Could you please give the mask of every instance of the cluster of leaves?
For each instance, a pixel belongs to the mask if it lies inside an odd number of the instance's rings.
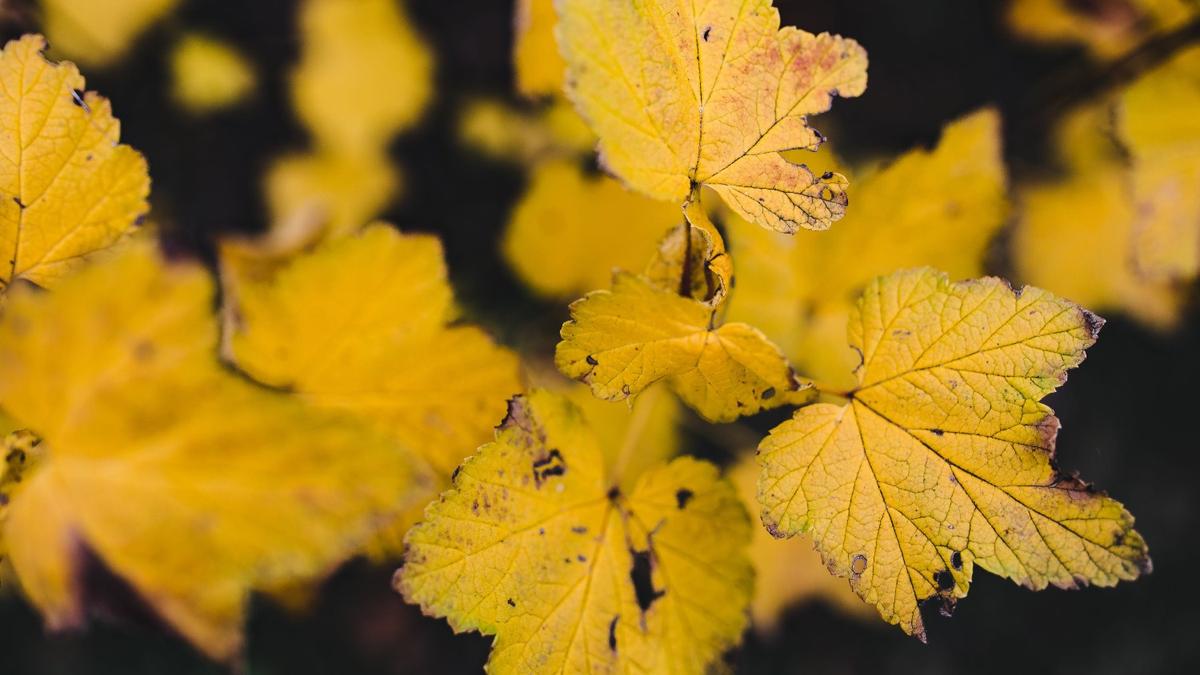
[[[75,66],[45,61],[41,37],[28,36],[5,47],[0,72],[8,96],[0,105],[6,138],[4,239],[11,252],[0,337],[0,397],[11,434],[0,517],[3,558],[52,628],[78,625],[86,619],[87,566],[98,563],[128,583],[161,618],[212,656],[230,658],[239,652],[245,603],[250,590],[292,597],[348,557],[364,552],[395,554],[402,533],[470,449],[486,439],[508,396],[521,389],[516,358],[473,327],[458,324],[438,241],[375,224],[340,236],[330,231],[317,246],[286,256],[233,241],[223,255],[224,308],[213,312],[214,283],[198,264],[164,259],[146,235],[131,233],[145,212],[150,179],[140,154],[117,142],[119,129],[106,100],[87,92]]]
[[[1194,118],[1167,112],[1200,109],[1200,50],[1184,50],[1101,103],[1066,117],[1058,135],[1066,178],[1019,182],[1010,206],[997,112],[985,109],[948,124],[939,143],[872,166],[843,167],[807,119],[867,89],[867,52],[852,39],[782,27],[772,1],[524,0],[518,3],[517,87],[532,103],[524,111],[481,100],[462,119],[467,142],[527,165],[533,179],[513,214],[503,250],[519,275],[546,297],[574,298],[553,361],[570,386],[460,321],[438,240],[370,222],[401,181],[386,155],[387,141],[417,120],[430,95],[431,56],[393,1],[306,0],[301,10],[302,59],[292,78],[293,105],[312,136],[311,148],[277,161],[264,182],[274,227],[265,237],[219,241],[217,281],[197,263],[167,259],[137,227],[148,207],[146,162],[123,144],[106,100],[89,92],[74,65],[46,61],[40,36],[9,43],[1,59],[0,238],[11,252],[0,324],[0,401],[8,434],[0,483],[0,556],[51,627],[79,626],[88,612],[87,566],[100,564],[129,584],[159,617],[210,656],[237,655],[247,596],[255,591],[293,602],[349,556],[405,557],[394,584],[406,599],[455,627],[496,636],[489,667],[500,671],[706,671],[754,620],[768,625],[785,602],[808,592],[864,601],[887,621],[924,640],[921,604],[935,599],[946,613],[967,593],[977,566],[1030,588],[1112,585],[1150,570],[1147,547],[1122,505],[1054,464],[1058,419],[1044,402],[1095,341],[1104,320],[1052,292],[980,277],[987,248],[1014,212],[1013,258],[1018,275],[1098,307],[1124,309],[1155,325],[1170,326],[1200,265],[1199,129]],[[254,73],[228,46],[188,34],[173,53],[177,101],[197,111],[229,105],[253,89]],[[714,463],[678,456],[680,403],[714,424],[779,407],[796,409],[725,477]],[[126,39],[173,8],[161,1],[125,4],[101,45],[78,39],[98,59],[117,58]],[[1069,271],[1048,250],[1096,240],[1104,264]],[[1162,20],[1147,32],[1179,25],[1170,3],[1148,3]],[[1014,25],[1027,13],[1061,11],[1056,2],[1015,4]],[[47,30],[64,29],[61,1],[47,3]],[[812,550],[772,539],[811,534]],[[609,177],[588,171],[593,144]],[[797,575],[793,566],[825,567],[832,575]],[[746,504],[757,502],[763,527],[753,527]]]

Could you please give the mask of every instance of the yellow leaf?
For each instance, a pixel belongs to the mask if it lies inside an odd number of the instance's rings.
[[[264,187],[274,226],[278,228],[291,221],[312,221],[330,236],[341,236],[355,231],[381,211],[400,189],[402,181],[397,170],[384,153],[347,154],[336,152],[288,155],[275,161],[266,175]]]
[[[829,110],[834,95],[855,97],[866,89],[867,53],[854,41],[827,34],[815,35],[790,27],[780,30],[778,13],[769,0],[720,0],[704,3],[657,0],[561,0],[558,36],[568,67],[568,93],[600,137],[600,151],[605,165],[634,188],[654,198],[681,203],[701,184],[712,188],[740,215],[763,226],[790,234],[799,228],[824,229],[845,213],[845,178],[831,173],[818,175],[781,157],[779,152],[800,148],[815,149],[824,138],[807,124],[807,117]]]
[[[515,39],[513,57],[517,91],[525,96],[556,96],[562,93],[565,77],[566,65],[559,52],[555,36],[555,28],[557,21],[553,0],[517,0],[515,12]]]
[[[603,176],[587,177],[577,163],[565,161],[548,161],[533,169],[529,187],[514,210],[503,240],[504,254],[521,279],[541,295],[552,297],[573,297],[604,285],[611,279],[614,268],[637,268],[653,255],[660,238],[683,220],[678,207],[648,199],[624,188],[619,182]]]
[[[605,470],[604,454],[576,408],[557,395],[537,391],[511,401],[509,414],[491,442],[461,466],[452,489],[426,511],[426,521],[409,531],[406,564],[397,574],[396,585],[409,602],[419,603],[425,612],[446,617],[456,631],[474,630],[497,636],[488,666],[490,672],[667,672],[700,673],[739,638],[746,624],[753,575],[745,551],[750,535],[750,524],[733,488],[710,464],[685,457],[646,471],[629,492],[620,491]]]
[[[428,235],[402,235],[383,223],[369,226],[356,236],[333,240],[284,267],[270,280],[239,283],[237,311],[241,322],[232,337],[232,353],[238,365],[259,382],[289,390],[316,408],[340,411],[375,424],[418,453],[444,477],[489,437],[510,396],[521,390],[516,356],[497,346],[479,328],[455,323],[456,312],[439,241]]]
[[[4,459],[0,467],[0,563],[8,555],[4,534],[8,513],[8,507],[21,483],[40,462],[43,452],[40,439],[26,429],[9,429],[11,420],[5,418],[4,440],[0,446],[0,458]]]
[[[106,66],[124,56],[140,34],[176,7],[179,0],[43,0],[41,4],[43,13],[43,24],[56,53],[89,66]]]
[[[678,293],[682,296],[692,298],[714,309],[721,307],[726,299],[732,282],[732,262],[725,248],[723,239],[699,201],[692,201],[684,207],[685,225],[673,229],[663,238],[645,270],[644,276],[659,289]]]
[[[216,326],[211,313],[212,289],[206,273],[196,265],[164,265],[152,247],[142,243],[65,281],[54,294],[16,293],[10,299],[0,331],[0,404],[42,440],[40,459],[13,493],[2,534],[21,587],[52,628],[78,627],[85,619],[83,571],[92,557],[133,588],[158,616],[212,657],[230,659],[239,651],[246,601],[251,591],[268,591],[323,574],[357,551],[379,527],[428,494],[424,479],[394,442],[229,375],[216,363]]]
[[[565,158],[579,161],[580,155],[592,153],[595,145],[595,136],[570,104],[560,99],[553,99],[549,104],[530,111],[516,109],[496,100],[480,99],[467,103],[460,118],[458,134],[464,144],[497,160],[529,164],[545,159]]]
[[[300,9],[301,62],[291,75],[292,104],[313,138],[311,152],[280,158],[267,173],[265,188],[273,222],[318,217],[324,220],[332,237],[350,233],[375,216],[400,189],[400,179],[388,156],[388,145],[394,135],[416,123],[431,97],[433,65],[431,54],[395,0],[306,0]]]
[[[928,265],[943,269],[957,279],[981,275],[987,247],[1008,216],[998,114],[986,109],[948,124],[936,148],[911,150],[880,169],[853,177],[857,187],[854,206],[833,231],[787,237],[768,232],[735,217],[727,219],[732,255],[738,263],[737,287],[730,300],[729,319],[753,324],[778,343],[798,369],[830,386],[853,386],[852,371],[860,360],[845,344],[846,323],[859,293],[874,277],[903,268]]]
[[[797,379],[781,352],[757,329],[741,322],[715,326],[731,273],[720,236],[698,205],[690,205],[686,213],[692,223],[668,236],[644,276],[621,271],[614,274],[612,289],[595,291],[570,305],[571,319],[563,325],[554,361],[562,374],[588,384],[597,397],[612,401],[633,397],[657,382],[665,381],[680,398],[708,421],[728,421],[766,409],[806,401],[811,391]]]
[[[172,77],[172,95],[179,104],[194,112],[207,112],[232,106],[249,94],[256,82],[256,76],[251,64],[232,46],[212,37],[196,33],[190,33],[183,36],[175,46],[170,57]]]
[[[394,0],[306,0],[300,10],[299,24],[303,49],[300,63],[292,76],[292,99],[300,118],[314,136],[317,148],[348,154],[383,152],[393,135],[416,122],[431,96],[433,63],[429,49],[410,25],[400,5]]]
[[[1075,110],[1065,117],[1056,132],[1058,151],[1065,166],[1065,175],[1056,180],[1022,185],[1018,191],[1019,217],[1011,239],[1012,260],[1019,279],[1100,311],[1120,310],[1158,328],[1169,328],[1177,322],[1184,294],[1167,282],[1151,280],[1138,273],[1134,264],[1134,233],[1138,210],[1131,193],[1129,172],[1123,152],[1112,139],[1112,108],[1106,104]]]
[[[1057,389],[1093,342],[1103,321],[1079,307],[1032,286],[1016,292],[995,277],[952,284],[944,274],[921,268],[880,278],[868,286],[850,323],[849,343],[864,355],[857,385],[844,405],[822,403],[800,409],[761,443],[759,497],[764,525],[779,537],[810,531],[831,572],[849,579],[856,593],[878,608],[883,618],[924,639],[919,603],[937,597],[947,612],[966,593],[976,565],[1033,589],[1112,585],[1150,570],[1146,544],[1133,527],[1133,517],[1116,501],[1054,467],[1053,456],[1059,421],[1040,399]]]
[[[326,232],[321,221],[314,218],[277,221],[267,232],[255,235],[232,235],[219,239],[217,243],[217,255],[223,294],[227,295],[226,300],[236,297],[238,284],[251,281],[264,282],[270,281],[279,270],[301,254],[312,249],[326,239]]]
[[[1200,46],[1193,46],[1178,53],[1165,63],[1143,76],[1122,94],[1118,126],[1120,135],[1130,150],[1138,221],[1135,231],[1135,256],[1141,271],[1154,280],[1191,280],[1200,272]]]
[[[877,613],[854,593],[847,581],[830,574],[810,540],[800,536],[784,540],[776,539],[763,528],[755,526],[750,548],[750,555],[755,572],[756,590],[751,606],[751,616],[756,629],[763,632],[773,632],[778,626],[782,613],[790,607],[809,601],[821,601],[851,617],[876,619]],[[757,500],[758,465],[752,456],[737,462],[729,471],[729,476],[744,503],[753,505]]]
[[[1182,26],[1197,16],[1197,5],[1190,0],[1104,0],[1085,2],[1070,0],[1014,0],[1007,7],[1007,19],[1014,31],[1032,40],[1051,43],[1079,43],[1085,45],[1095,57],[1106,60],[1116,58],[1130,51],[1153,36]]]
[[[681,443],[678,428],[682,412],[677,400],[664,385],[650,387],[632,403],[606,401],[595,397],[587,387],[575,383],[565,393],[568,399],[581,410],[584,419],[595,434],[606,459],[605,465],[608,475],[614,476],[622,490],[631,490],[640,476],[651,468],[679,454]]]
[[[148,208],[149,179],[144,158],[127,145],[118,145],[119,123],[112,116],[109,102],[91,91],[83,94],[84,80],[72,63],[52,64],[41,55],[46,43],[40,36],[28,35],[7,44],[0,55],[0,86],[6,94],[0,101],[0,198],[0,246],[5,251],[0,273],[0,287],[7,289],[18,278],[43,286],[54,283],[81,263],[85,256],[113,245],[133,227]]]

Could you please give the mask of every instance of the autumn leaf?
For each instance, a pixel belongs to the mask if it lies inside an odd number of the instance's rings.
[[[410,24],[400,4],[390,0],[306,0],[300,9],[299,24],[303,48],[299,65],[292,74],[291,91],[294,106],[301,120],[313,135],[317,146],[349,153],[375,151],[385,146],[396,132],[415,123],[426,106],[432,93],[432,58],[428,48]]]
[[[48,287],[82,263],[87,255],[111,246],[121,239],[148,209],[149,179],[144,158],[130,147],[118,144],[120,129],[107,100],[92,92],[83,93],[85,81],[73,63],[52,64],[41,55],[46,43],[41,36],[29,35],[8,43],[0,54],[0,85],[6,94],[0,101],[0,227],[0,246],[5,252],[5,263],[0,269],[0,288],[7,289],[19,279]]]
[[[248,595],[326,575],[400,511],[429,496],[427,480],[395,443],[335,415],[321,413],[231,375],[216,363],[217,329],[211,311],[213,287],[201,266],[163,263],[152,247],[142,242],[65,280],[52,295],[17,291],[11,296],[0,331],[0,405],[42,442],[3,514],[3,543],[25,594],[53,629],[79,627],[86,619],[84,571],[89,564],[99,564],[125,582],[155,614],[211,657],[230,660],[239,652]]]
[[[678,207],[652,200],[626,189],[618,182],[604,176],[586,176],[576,162],[546,161],[533,168],[529,187],[514,209],[503,239],[502,249],[508,261],[523,281],[541,295],[552,297],[574,297],[607,284],[616,268],[635,269],[652,256],[659,240],[682,220]]]
[[[402,235],[386,224],[375,224],[356,235],[330,241],[286,265],[270,279],[238,283],[236,311],[240,318],[231,338],[232,355],[239,366],[259,382],[290,391],[315,408],[340,411],[375,424],[418,454],[445,477],[471,452],[490,437],[493,426],[503,415],[506,400],[521,389],[516,356],[498,346],[478,327],[456,323],[457,315],[439,240],[427,235]]]
[[[580,409],[583,418],[594,433],[605,457],[605,469],[623,491],[633,490],[638,478],[651,469],[677,456],[682,445],[679,427],[683,413],[677,399],[666,386],[653,386],[631,403],[605,401],[594,396],[588,388],[573,382],[571,387],[563,393],[569,401]]]
[[[287,223],[296,221],[317,223],[328,236],[339,236],[351,233],[370,220],[402,188],[401,174],[383,153],[344,154],[339,152],[291,153],[278,159],[269,168],[264,187],[274,227],[287,227]]]
[[[1141,272],[1153,280],[1187,281],[1195,278],[1200,271],[1200,119],[1200,45],[1179,52],[1168,61],[1144,75],[1122,94],[1117,130],[1132,155],[1133,183],[1138,219],[1134,234],[1135,259]]]
[[[172,81],[172,96],[184,108],[197,113],[205,113],[232,106],[249,94],[255,85],[257,79],[252,65],[233,46],[215,38],[199,33],[190,33],[181,37],[172,50],[170,57]]]
[[[763,230],[735,216],[726,219],[732,254],[738,265],[737,286],[729,303],[729,320],[750,323],[775,341],[800,371],[830,386],[853,386],[858,357],[845,344],[846,325],[858,296],[874,277],[900,269],[925,265],[941,268],[957,279],[982,275],[986,249],[1007,218],[1006,177],[1002,158],[999,114],[985,109],[948,124],[934,149],[913,149],[881,167],[848,173],[856,185],[855,204],[836,228],[826,232],[787,237]]]
[[[628,493],[616,487],[596,438],[573,405],[556,395],[540,390],[515,398],[494,442],[484,446],[457,471],[454,487],[426,511],[426,521],[410,530],[405,566],[396,574],[396,588],[430,615],[446,617],[456,631],[476,631],[496,636],[488,667],[491,672],[599,672],[636,670],[700,673],[739,638],[746,625],[753,575],[745,552],[751,526],[732,486],[708,463],[684,457],[645,471]]]
[[[782,158],[779,152],[800,148],[815,149],[824,138],[807,124],[807,117],[827,111],[834,96],[856,97],[866,89],[866,52],[854,41],[827,34],[815,35],[790,27],[780,30],[778,13],[769,0],[720,0],[701,5],[651,1],[561,0],[558,39],[568,66],[568,94],[599,135],[603,164],[632,187],[656,199],[683,203],[699,184],[712,188],[741,216],[768,228],[791,233],[800,228],[825,229],[845,213],[847,180],[833,173],[819,174]]]
[[[1176,325],[1185,295],[1169,281],[1149,279],[1135,268],[1134,235],[1139,212],[1131,188],[1132,182],[1124,151],[1113,139],[1113,108],[1107,104],[1085,106],[1066,115],[1055,131],[1055,144],[1064,170],[1060,176],[1020,185],[1017,193],[1018,217],[1010,242],[1013,265],[1018,279],[1101,311],[1121,311],[1153,327],[1165,329]]]
[[[946,612],[966,593],[976,565],[1035,590],[1047,587],[1110,586],[1151,570],[1146,544],[1133,527],[1133,517],[1115,500],[1057,469],[1052,458],[1059,421],[1040,400],[1064,382],[1067,370],[1081,363],[1103,320],[1071,303],[1030,286],[1016,292],[996,278],[951,283],[945,274],[920,268],[880,278],[868,286],[850,322],[849,341],[864,357],[857,384],[844,405],[822,403],[802,408],[761,443],[759,497],[765,526],[780,538],[810,531],[831,572],[849,579],[854,590],[887,620],[924,640],[920,602],[937,597]]]
[[[1198,6],[1190,0],[1091,0],[1084,2],[1069,0],[1015,0],[1007,6],[1007,21],[1016,33],[1034,41],[1052,43],[1080,43],[1087,47],[1094,57],[1104,60],[1115,59],[1127,53],[1152,37],[1182,26],[1197,16]]]
[[[296,217],[296,211],[319,209],[335,235],[349,234],[378,214],[400,187],[400,180],[387,155],[388,144],[396,134],[416,123],[432,95],[433,63],[429,49],[409,23],[400,5],[393,0],[305,0],[299,10],[301,58],[291,77],[291,98],[298,116],[312,136],[312,147],[307,153],[287,155],[267,172],[265,187],[274,223]]]
[[[633,397],[657,382],[664,381],[694,410],[709,421],[728,421],[769,408],[806,401],[810,392],[796,377],[783,355],[761,332],[746,323],[715,324],[732,275],[720,236],[697,204],[686,211],[691,223],[667,237],[644,275],[615,272],[611,290],[593,291],[570,306],[571,319],[563,325],[554,361],[562,374],[588,384],[596,396],[609,401]]]
[[[755,571],[756,591],[751,604],[751,617],[755,629],[762,633],[775,633],[786,609],[807,602],[822,602],[844,615],[854,618],[878,620],[876,612],[855,594],[846,580],[830,574],[810,539],[799,536],[783,540],[777,539],[761,527],[754,527],[750,548],[750,557]],[[729,478],[737,488],[739,495],[745,504],[757,504],[757,489],[760,467],[751,454],[729,468]]]
[[[56,54],[74,60],[87,66],[100,67],[110,65],[125,55],[140,35],[160,19],[173,11],[180,0],[106,0],[99,2],[92,0],[41,0],[42,23]]]
[[[566,65],[559,52],[555,36],[557,21],[553,0],[517,0],[515,10],[515,36],[513,52],[513,59],[517,91],[526,97],[562,95],[565,78]]]

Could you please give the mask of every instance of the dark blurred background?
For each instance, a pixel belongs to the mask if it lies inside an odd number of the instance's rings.
[[[1194,574],[1200,571],[1200,506],[1195,481],[1197,383],[1200,379],[1200,318],[1194,310],[1175,334],[1158,335],[1113,316],[1084,365],[1050,402],[1066,425],[1059,439],[1059,463],[1102,486],[1128,506],[1152,550],[1154,574],[1113,589],[1030,592],[981,571],[951,620],[927,611],[929,645],[922,644],[893,627],[861,623],[816,603],[792,609],[773,638],[751,636],[726,660],[743,673],[1200,673],[1200,615]],[[288,101],[286,73],[299,54],[294,2],[189,0],[172,16],[143,35],[120,65],[104,71],[85,70],[89,87],[109,96],[123,127],[123,140],[143,152],[151,164],[154,212],[173,248],[211,259],[214,234],[266,228],[260,176],[272,158],[307,141]],[[981,0],[775,0],[785,23],[855,37],[871,53],[870,86],[863,98],[840,101],[818,127],[836,129],[836,150],[849,158],[891,154],[935,141],[944,122],[989,103],[1004,114],[1007,158],[1013,171],[1049,171],[1047,127],[1073,102],[1083,100],[1199,35],[1195,25],[1149,44],[1129,59],[1101,67],[1080,48],[1033,46],[1013,38],[1003,20],[1003,2]],[[472,152],[457,141],[456,113],[465,100],[484,94],[519,104],[512,92],[512,7],[508,1],[410,0],[408,13],[437,53],[436,98],[420,125],[397,138],[390,151],[406,173],[404,195],[382,215],[405,230],[434,232],[443,238],[457,293],[470,313],[506,342],[549,355],[566,309],[534,299],[506,268],[495,245],[526,179],[522,170]],[[353,562],[331,580],[309,613],[296,618],[257,600],[249,629],[246,674],[480,672],[490,641],[475,635],[453,636],[443,621],[424,618],[389,589],[391,570]],[[96,622],[86,635],[46,635],[36,615],[12,592],[0,597],[0,672],[6,674],[227,673],[154,627]],[[170,100],[166,54],[182,27],[201,29],[236,44],[257,65],[261,81],[251,101],[205,118],[181,112]],[[36,5],[16,3],[6,18],[4,39],[38,28]],[[719,460],[724,456],[697,425],[691,425],[692,450]],[[1005,274],[1008,262],[998,253],[990,271]]]

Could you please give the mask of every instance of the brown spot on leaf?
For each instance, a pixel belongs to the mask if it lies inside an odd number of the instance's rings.
[[[553,476],[562,476],[566,473],[567,465],[559,450],[555,449],[551,449],[547,455],[539,459],[534,460],[532,464],[532,474],[537,488],[540,488],[543,483],[549,478]]]
[[[634,587],[637,604],[642,612],[646,612],[655,601],[664,595],[665,591],[656,590],[653,585],[652,574],[652,560],[650,551],[637,551],[631,550],[633,561],[630,577]]]
[[[857,554],[853,556],[851,563],[851,572],[855,575],[861,575],[867,568],[868,560],[866,556],[861,554]]]
[[[694,492],[686,488],[681,488],[676,492],[677,508],[683,510],[694,496]]]

